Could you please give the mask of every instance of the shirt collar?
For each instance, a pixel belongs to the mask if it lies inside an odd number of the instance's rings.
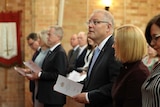
[[[57,46],[61,44],[62,43],[58,43],[49,49],[51,50],[49,51],[53,51]]]
[[[76,46],[76,48],[75,46],[73,50],[76,51],[74,50],[78,49],[79,45]]]
[[[84,47],[78,47],[82,50],[83,50],[88,46],[86,45],[82,46]]]
[[[101,51],[102,49],[103,48],[105,44],[112,35],[109,36],[102,41],[98,46],[98,47]]]

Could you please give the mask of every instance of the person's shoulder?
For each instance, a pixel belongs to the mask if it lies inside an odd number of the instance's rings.
[[[133,74],[134,75],[140,77],[144,76],[147,77],[150,73],[150,72],[147,67],[148,66],[145,66],[143,62],[139,62],[141,63],[138,63],[134,66],[132,70],[134,71]]]

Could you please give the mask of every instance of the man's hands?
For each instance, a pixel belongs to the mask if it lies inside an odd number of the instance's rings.
[[[81,93],[73,97],[74,100],[80,103],[84,103],[85,104],[89,103],[86,99],[86,93],[84,92],[82,93]]]
[[[33,71],[29,73],[26,73],[26,78],[30,80],[35,80],[39,78],[38,75],[39,72],[33,72]]]

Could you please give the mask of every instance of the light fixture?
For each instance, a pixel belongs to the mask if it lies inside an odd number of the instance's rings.
[[[102,0],[102,2],[105,6],[105,10],[109,11],[110,6],[111,4],[111,0]]]
[[[105,6],[105,10],[109,11],[109,6]]]

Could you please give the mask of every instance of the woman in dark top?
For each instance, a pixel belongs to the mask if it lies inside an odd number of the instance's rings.
[[[117,59],[118,60],[122,62],[123,66],[121,69],[120,75],[118,76],[116,81],[113,86],[112,90],[113,104],[114,107],[141,107],[142,105],[141,86],[149,74],[149,72],[148,68],[144,65],[142,61],[141,61],[144,55],[146,54],[147,50],[147,44],[145,38],[145,37],[142,32],[138,27],[131,25],[125,25],[118,28],[117,29],[115,33],[115,40],[113,46],[113,47],[115,50],[115,56]]]

